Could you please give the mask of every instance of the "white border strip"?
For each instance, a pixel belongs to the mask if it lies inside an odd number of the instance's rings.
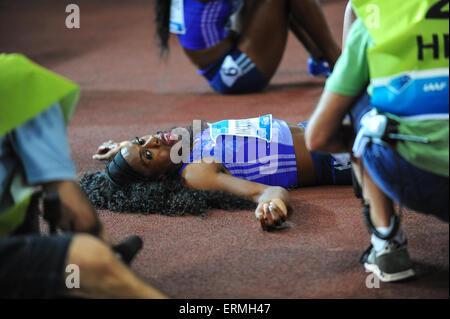
[[[424,114],[418,115],[408,116],[400,117],[404,120],[407,121],[417,121],[436,120],[449,120],[449,115],[448,113],[446,114]]]
[[[417,71],[410,71],[399,73],[398,74],[387,77],[372,79],[371,82],[373,85],[377,87],[382,86],[387,86],[392,80],[401,76],[407,75],[414,79],[414,80],[419,79],[433,78],[438,77],[449,76],[449,69],[447,68],[438,68],[440,69],[436,69]]]

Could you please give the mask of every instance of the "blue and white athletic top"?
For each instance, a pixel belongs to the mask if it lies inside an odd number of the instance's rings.
[[[180,175],[188,164],[212,157],[225,166],[233,176],[250,181],[272,186],[279,186],[287,188],[295,187],[298,183],[296,159],[292,135],[288,125],[282,120],[272,119],[272,129],[273,133],[271,142],[261,139],[253,137],[245,137],[229,135],[221,135],[217,137],[216,141],[212,141],[210,128],[205,129],[202,133],[196,136],[194,140],[196,142],[190,156],[189,163],[185,163],[180,172]]]
[[[172,15],[171,26],[172,32],[177,33],[180,43],[184,48],[192,50],[198,50],[208,48],[217,44],[227,37],[229,33],[229,22],[230,18],[240,7],[242,0],[217,0],[204,3],[194,0],[177,0],[172,2],[172,10],[178,10],[183,12],[177,12],[177,15],[181,16],[181,24],[174,22]],[[180,1],[184,2],[179,5]]]

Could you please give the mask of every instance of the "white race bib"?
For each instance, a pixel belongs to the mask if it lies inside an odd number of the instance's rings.
[[[172,0],[171,2],[170,23],[170,32],[176,34],[185,34],[186,32],[184,14],[184,0]]]
[[[257,118],[234,120],[226,120],[222,121],[212,124],[208,123],[210,130],[211,139],[215,142],[218,136],[223,135],[229,135],[245,137],[252,137],[259,138],[271,143],[272,135],[272,115],[271,114],[263,116]]]

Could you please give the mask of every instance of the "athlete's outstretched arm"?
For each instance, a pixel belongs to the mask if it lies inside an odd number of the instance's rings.
[[[188,187],[205,190],[218,190],[232,193],[241,196],[248,197],[258,204],[255,215],[261,226],[265,230],[279,225],[285,221],[287,217],[287,207],[289,204],[289,194],[287,190],[281,187],[275,187],[249,181],[221,172],[217,169],[217,164],[200,163],[198,164],[193,163],[187,166],[183,172],[183,177]]]

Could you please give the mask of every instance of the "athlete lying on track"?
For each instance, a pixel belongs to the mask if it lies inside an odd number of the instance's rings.
[[[192,128],[183,130],[188,134],[158,133],[119,143],[107,142],[100,146],[93,158],[99,160],[111,160],[106,169],[106,174],[86,174],[81,183],[91,200],[100,208],[120,211],[152,213],[163,213],[174,215],[188,213],[198,214],[212,208],[227,209],[247,209],[257,204],[255,215],[264,230],[280,225],[286,220],[289,203],[289,194],[287,190],[297,187],[317,185],[351,185],[351,168],[345,160],[338,161],[331,155],[307,151],[304,138],[305,124],[288,124],[269,115],[251,120],[223,121],[206,126],[204,121],[198,133],[194,136]],[[270,131],[272,138],[253,137],[260,122],[265,124],[266,133]],[[186,144],[188,151],[181,162],[180,153]],[[225,127],[231,130],[225,135],[216,135],[217,130],[223,131]],[[233,133],[232,127],[238,128]]]

